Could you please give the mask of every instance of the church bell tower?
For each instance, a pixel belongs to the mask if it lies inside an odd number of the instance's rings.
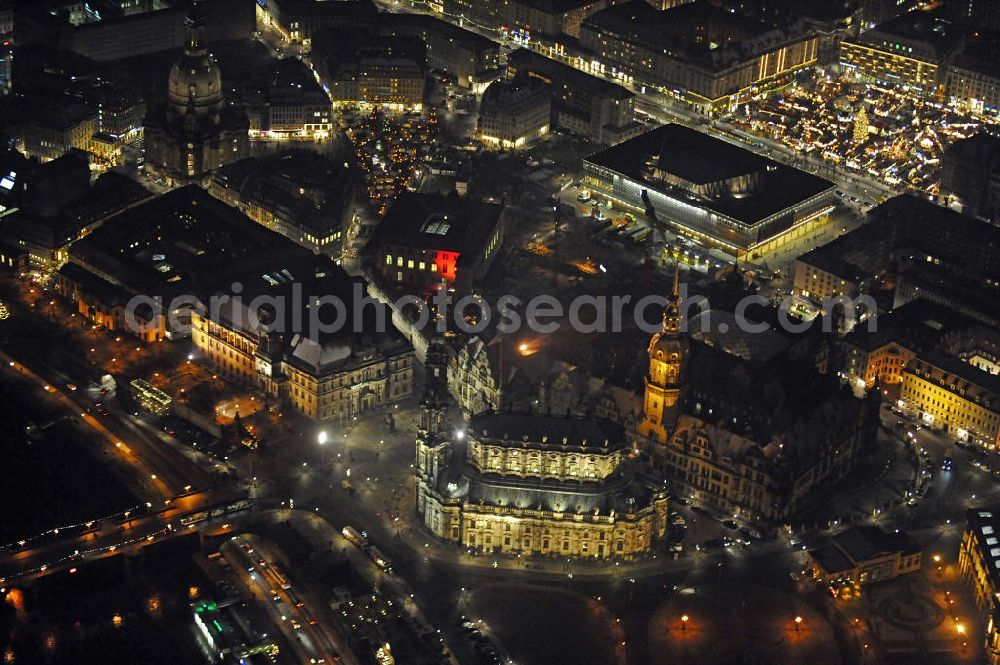
[[[639,427],[639,434],[665,443],[672,432],[679,415],[680,402],[683,395],[690,351],[688,338],[682,328],[681,299],[679,289],[679,269],[675,269],[673,290],[667,301],[661,330],[652,336],[648,349],[649,366],[645,381],[643,411],[644,415]]]

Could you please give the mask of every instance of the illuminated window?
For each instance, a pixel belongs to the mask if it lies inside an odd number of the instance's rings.
[[[386,257],[386,265],[391,265],[392,263],[392,256],[387,254]]]

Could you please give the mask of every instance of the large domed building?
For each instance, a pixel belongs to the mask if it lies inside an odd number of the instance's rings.
[[[173,184],[200,182],[214,169],[247,156],[249,152],[248,121],[244,110],[226,104],[223,95],[220,69],[205,44],[204,25],[197,13],[192,12],[186,21],[189,35],[183,54],[174,64],[169,75],[166,99],[150,108],[145,125],[146,169]]]

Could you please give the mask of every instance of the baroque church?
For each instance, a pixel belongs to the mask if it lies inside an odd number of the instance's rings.
[[[430,344],[426,362],[428,376],[416,442],[416,506],[426,528],[442,540],[472,551],[527,555],[545,555],[605,559],[630,559],[649,552],[666,537],[667,495],[663,481],[650,476],[634,456],[623,426],[608,420],[523,412],[482,412],[457,429],[449,427],[446,416],[448,400],[447,370],[448,354],[440,338]]]
[[[249,155],[248,120],[244,109],[226,104],[223,94],[221,72],[205,41],[205,25],[195,9],[186,20],[188,38],[183,53],[173,66],[169,75],[166,98],[158,104],[152,104],[145,120],[146,169],[172,185],[200,183],[216,168]]]

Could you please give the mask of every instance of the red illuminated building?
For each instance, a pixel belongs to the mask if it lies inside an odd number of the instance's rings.
[[[451,196],[411,193],[404,193],[392,206],[380,224],[369,247],[369,260],[376,279],[391,290],[425,296],[444,280],[459,294],[472,293],[477,281],[484,276],[503,242],[503,206]]]

